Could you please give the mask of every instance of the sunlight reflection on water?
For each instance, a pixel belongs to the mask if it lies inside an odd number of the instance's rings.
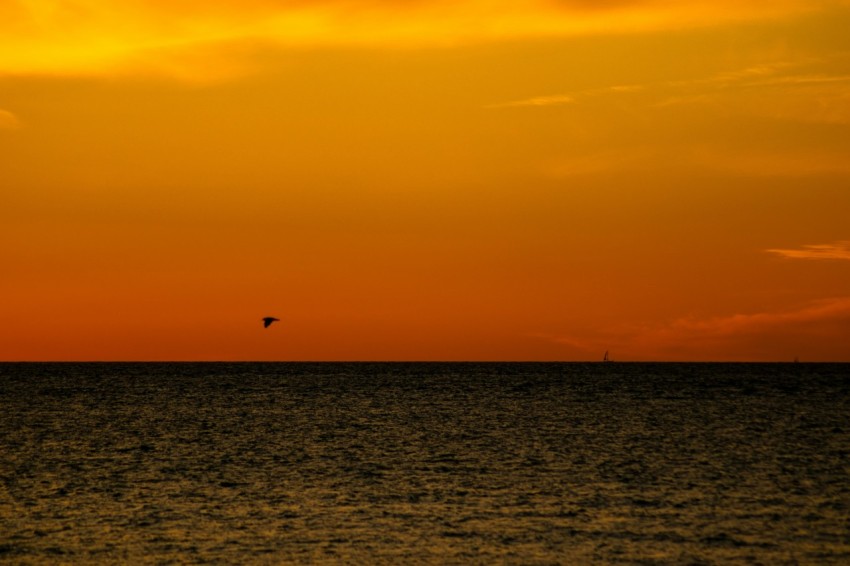
[[[846,365],[806,364],[0,364],[0,440],[0,560],[21,563],[50,562],[407,562],[472,563],[676,562],[845,563],[850,560],[850,421],[850,374]]]

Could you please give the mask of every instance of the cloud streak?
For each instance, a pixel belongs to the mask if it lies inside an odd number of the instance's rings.
[[[829,244],[805,245],[800,248],[792,249],[769,249],[765,251],[774,254],[791,259],[822,260],[846,260],[850,261],[850,240],[846,241],[840,241]]]
[[[796,309],[777,312],[766,312],[750,314],[737,314],[730,316],[713,318],[706,320],[680,319],[671,324],[665,332],[679,333],[694,338],[739,337],[744,334],[752,334],[775,333],[780,330],[800,324],[822,323],[836,320],[850,322],[850,296],[817,301]]]
[[[487,106],[490,108],[520,107],[540,107],[562,105],[576,103],[575,97],[566,95],[555,95],[551,96],[540,96]]]
[[[850,58],[847,54],[832,54],[827,56],[777,60],[685,80],[618,85],[602,88],[562,92],[488,105],[491,109],[568,107],[575,117],[585,104],[596,112],[608,107],[640,126],[640,120],[653,120],[662,125],[668,120],[676,120],[683,113],[710,115],[726,122],[749,118],[789,123],[850,125],[850,77],[846,73]],[[767,177],[850,176],[850,165],[843,147],[811,146],[807,147],[741,146],[734,144],[718,144],[694,138],[674,147],[621,147],[586,155],[571,155],[542,166],[546,174],[558,177],[626,170],[654,170],[661,164],[666,169],[710,170],[733,176]]]
[[[712,106],[726,108],[740,108],[747,112],[779,118],[792,118],[811,122],[834,123],[850,123],[850,76],[843,72],[825,72],[818,67],[829,64],[844,70],[848,63],[846,55],[830,59],[802,59],[795,61],[775,61],[688,80],[626,85],[551,94],[489,105],[488,108],[533,107],[561,106],[567,104],[576,104],[597,98],[641,94],[646,107],[663,108],[688,105]]]
[[[585,355],[594,360],[600,351],[611,350],[620,360],[668,360],[789,361],[798,355],[807,360],[830,360],[849,361],[847,348],[839,349],[840,339],[850,331],[850,297],[838,297],[813,302],[799,307],[780,311],[739,314],[704,319],[682,318],[669,323],[608,329],[588,338],[565,336],[547,338],[565,346],[579,356]]]
[[[535,107],[558,106],[576,103],[583,99],[601,96],[608,94],[627,93],[632,93],[642,91],[647,89],[649,85],[618,85],[599,89],[591,89],[561,94],[542,96],[538,96],[501,103],[493,104],[486,107],[491,108],[528,107]]]
[[[419,0],[403,3],[387,0],[298,0],[282,3],[260,0],[235,3],[221,0],[174,2],[162,0],[128,0],[122,3],[103,0],[66,0],[62,2],[11,0],[0,4],[0,75],[57,74],[61,75],[100,74],[143,69],[174,73],[216,74],[221,56],[220,46],[236,44],[291,46],[364,45],[441,45],[474,41],[494,41],[523,37],[548,37],[639,32],[706,26],[734,21],[757,20],[799,13],[841,3],[837,0],[813,4],[807,0],[777,0],[768,4],[754,0],[723,0],[674,3],[655,0],[609,0],[601,3],[584,0],[463,0],[455,2]],[[198,58],[203,60],[205,71],[198,70]]]

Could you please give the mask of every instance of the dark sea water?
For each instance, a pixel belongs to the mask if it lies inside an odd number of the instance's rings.
[[[130,563],[577,564],[846,564],[850,563],[850,364],[344,364],[254,363],[164,364],[0,364],[0,563]]]

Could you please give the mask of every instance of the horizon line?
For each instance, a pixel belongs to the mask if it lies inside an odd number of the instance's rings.
[[[88,364],[104,363],[151,364],[208,363],[212,364],[239,363],[249,364],[253,363],[334,364],[437,364],[453,363],[458,364],[495,364],[500,363],[523,364],[659,364],[797,364],[849,364],[850,360],[812,360],[808,361],[794,360],[615,360],[611,361],[595,360],[494,360],[490,359],[470,360],[314,360],[207,360],[199,359],[197,360],[0,360],[0,364],[48,364],[52,363],[61,364],[83,363]]]

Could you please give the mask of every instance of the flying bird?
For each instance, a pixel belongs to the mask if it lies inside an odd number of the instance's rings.
[[[264,328],[267,328],[273,323],[280,320],[280,319],[273,317],[265,317],[261,320],[263,321]]]

